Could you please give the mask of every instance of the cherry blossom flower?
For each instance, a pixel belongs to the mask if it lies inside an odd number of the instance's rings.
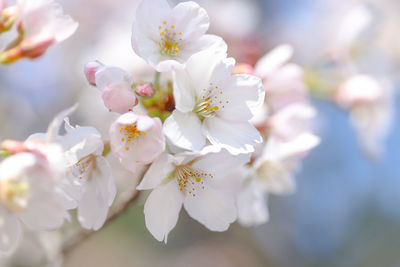
[[[47,160],[47,159],[35,153],[23,152],[7,158],[0,163],[0,254],[8,254],[13,252],[17,245],[21,235],[22,227],[21,223],[32,230],[52,230],[61,227],[68,214],[60,202],[56,190],[58,174]]]
[[[364,150],[369,156],[374,157],[378,156],[381,152],[383,142],[392,124],[394,111],[393,108],[392,85],[387,80],[376,78],[370,75],[362,74],[357,74],[350,77],[339,86],[335,93],[335,101],[342,107],[349,110],[351,122],[357,133],[361,145]]]
[[[254,70],[255,75],[261,77],[265,88],[268,88],[268,98],[266,99],[269,112],[273,113],[282,108],[292,103],[301,102],[307,102],[306,88],[303,79],[303,71],[301,67],[292,63],[288,63],[293,54],[293,48],[288,45],[280,45],[272,50],[261,58],[257,63]]]
[[[135,172],[141,166],[152,162],[165,150],[165,138],[162,132],[162,124],[159,118],[154,118],[144,115],[138,115],[132,112],[128,112],[120,116],[110,127],[110,142],[113,153],[115,153],[120,160],[122,165],[130,171]]]
[[[138,102],[135,94],[132,88],[133,82],[133,77],[127,72],[119,68],[106,66],[98,69],[95,74],[95,83],[97,87],[102,92],[102,96],[105,106],[111,111],[117,112],[122,114],[127,112],[135,106]]]
[[[223,231],[227,230],[230,224],[236,220],[237,213],[230,179],[227,175],[227,170],[245,164],[249,159],[249,155],[243,154],[239,156],[233,156],[225,150],[221,150],[215,146],[211,147],[207,147],[200,152],[196,153],[187,152],[174,155],[163,153],[152,165],[136,189],[143,190],[153,189],[146,201],[144,208],[146,227],[158,241],[167,241],[168,234],[176,225],[182,205],[190,216],[212,231]]]
[[[17,26],[21,41],[16,45],[3,53],[0,58],[0,62],[5,63],[10,63],[22,57],[35,58],[40,56],[52,45],[60,42],[71,36],[76,31],[78,24],[69,16],[64,14],[61,5],[60,5],[52,0],[38,0],[34,1],[28,0],[18,0],[17,5],[18,15]]]
[[[64,111],[57,115],[50,125],[47,133],[37,133],[30,136],[27,141],[38,140],[46,141],[50,144],[59,144],[62,148],[66,169],[63,173],[62,177],[57,185],[60,200],[66,209],[73,209],[78,208],[78,220],[84,228],[98,230],[104,223],[107,217],[108,209],[111,205],[116,195],[116,187],[109,163],[102,155],[104,145],[99,132],[94,127],[73,127],[69,124],[69,120],[65,117],[72,112],[76,106]],[[58,134],[64,119],[66,134],[62,136]]]
[[[132,38],[132,45],[135,52],[157,70],[161,72],[170,71],[173,66],[179,66],[183,64],[194,54],[200,51],[208,49],[213,49],[222,53],[226,53],[227,47],[225,43],[221,38],[214,35],[205,34],[209,27],[209,18],[205,10],[193,1],[180,3],[171,9],[171,8],[166,0],[142,0],[136,11],[136,17],[133,25]]]
[[[36,1],[22,0],[18,0],[17,2],[20,14],[20,26],[27,38],[31,37],[35,37],[35,43],[45,42],[51,45],[51,44],[60,42],[71,36],[76,30],[79,24],[73,20],[70,16],[63,14],[62,6],[52,0],[40,0]]]
[[[315,117],[316,113],[315,109],[309,105],[304,103],[294,103],[280,109],[277,113],[270,116],[267,124],[269,137],[272,136],[281,140],[288,141],[292,140],[298,136],[303,133],[310,132],[311,126],[311,120]]]
[[[226,148],[232,154],[246,153],[254,151],[254,144],[262,141],[260,134],[248,121],[256,114],[264,101],[265,91],[259,78],[249,75],[231,75],[232,69],[235,63],[234,59],[209,51],[205,51],[192,56],[188,61],[184,70],[174,70],[174,96],[176,104],[176,109],[164,124],[164,132],[171,143],[183,149],[200,151],[206,144],[206,139],[212,144]]]
[[[266,222],[269,218],[267,206],[267,198],[268,194],[285,195],[292,193],[295,189],[296,184],[293,176],[300,159],[311,149],[319,144],[319,138],[309,133],[305,133],[300,135],[290,142],[283,142],[274,138],[270,138],[264,148],[262,153],[251,166],[245,166],[235,170],[231,175],[233,180],[236,180],[238,184],[237,202],[238,208],[238,220],[242,225],[247,226],[259,225]]]
[[[102,155],[104,145],[99,132],[94,127],[72,127],[66,119],[65,128],[67,134],[61,137],[61,143],[70,166],[65,177],[69,180],[64,184],[63,190],[72,202],[70,205],[74,205],[75,201],[78,208],[78,220],[84,228],[89,229],[98,230],[104,223],[107,217],[108,210],[115,198],[116,192],[116,187],[111,168],[108,162]]]

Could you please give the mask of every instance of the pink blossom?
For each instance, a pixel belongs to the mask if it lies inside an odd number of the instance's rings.
[[[91,61],[86,64],[84,68],[84,73],[88,81],[91,85],[96,86],[95,77],[96,72],[103,66],[100,62],[96,61]]]
[[[120,160],[122,165],[129,170],[134,172],[142,165],[151,163],[165,150],[165,138],[162,132],[162,124],[159,118],[152,118],[146,115],[139,115],[132,112],[129,112],[122,115],[111,125],[110,132],[110,142],[112,150]]]
[[[133,82],[133,77],[127,72],[119,68],[106,66],[107,67],[103,67],[96,71],[95,76],[95,83],[99,90],[102,91],[102,96],[105,106],[111,111],[117,112],[122,114],[127,112],[135,106],[138,102],[135,94],[132,88]]]

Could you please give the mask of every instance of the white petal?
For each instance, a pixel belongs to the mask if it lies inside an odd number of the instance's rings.
[[[196,114],[190,112],[186,113],[183,113],[177,110],[175,110],[167,119],[164,123],[164,133],[171,142],[175,145],[181,148],[191,150],[200,150],[204,147],[205,143],[205,137],[202,132],[202,129],[200,120]]]
[[[92,174],[92,179],[96,179],[98,188],[101,193],[106,200],[108,204],[108,206],[111,206],[115,198],[116,194],[116,187],[114,178],[112,174],[112,170],[110,165],[108,161],[104,157],[100,156],[99,156],[97,157],[96,158],[96,168],[93,169]]]
[[[85,192],[79,204],[78,211],[78,219],[81,225],[86,229],[90,229],[97,230],[101,228],[105,221],[107,217],[108,209],[109,207],[106,199],[102,195],[95,184],[88,184]]]
[[[1,208],[0,219],[0,256],[8,256],[16,249],[18,244],[21,237],[21,227],[18,219],[14,215],[10,214],[6,211]]]
[[[107,66],[101,68],[96,72],[95,77],[96,86],[102,91],[108,86],[114,83],[126,82],[127,83],[131,85],[134,81],[132,75],[125,71],[117,67]]]
[[[65,155],[68,160],[70,164],[74,164],[83,158],[91,154],[97,155],[101,154],[104,148],[104,144],[101,138],[100,134],[95,128],[91,127],[78,127],[69,132],[64,136],[60,137],[61,144],[65,152]]]
[[[289,45],[280,45],[262,57],[257,63],[255,67],[255,71],[258,76],[263,77],[267,76],[280,67],[285,63],[292,57],[293,53],[293,48]]]
[[[38,140],[44,142],[46,141],[46,133],[36,133],[31,135],[25,140]]]
[[[95,167],[88,178],[89,179],[85,186],[85,191],[79,203],[78,212],[78,220],[84,228],[96,230],[100,229],[103,225],[107,217],[109,207],[115,199],[116,193],[116,186],[111,172],[111,168],[107,160],[103,157],[97,157]]]
[[[136,16],[134,24],[137,25],[138,29],[145,34],[147,38],[155,39],[159,37],[158,27],[167,17],[171,11],[171,8],[166,0],[142,0],[136,10]]]
[[[212,50],[206,50],[195,54],[190,57],[186,64],[186,70],[189,75],[192,85],[195,86],[195,90],[199,96],[203,88],[208,88],[211,77],[212,74],[216,65],[226,58],[226,53],[218,53]]]
[[[174,166],[171,164],[169,158],[168,160],[169,155],[166,153],[164,153],[160,155],[156,161],[154,161],[146,173],[141,182],[137,187],[138,190],[145,190],[152,189],[156,187],[161,184],[161,183],[168,175],[170,173],[174,170]]]
[[[194,87],[191,83],[190,78],[188,74],[185,70],[177,70],[173,72],[173,92],[176,108],[178,110],[182,112],[188,112],[192,111],[195,105],[195,96]]]
[[[318,145],[320,141],[318,137],[310,133],[306,132],[298,135],[297,137],[292,140],[288,142],[279,141],[278,139],[274,138],[269,139],[265,148],[262,156],[263,160],[280,160],[291,159],[301,157],[305,153],[314,147]]]
[[[156,124],[156,120],[153,119],[149,117],[145,116],[139,116],[136,125],[138,130],[143,132],[148,131]]]
[[[208,30],[209,26],[209,18],[205,10],[196,3],[192,1],[180,3],[172,9],[172,11],[168,20],[169,24],[176,25],[176,32],[182,32],[182,37],[183,43],[198,39],[200,37]]]
[[[295,189],[296,184],[291,166],[286,167],[284,163],[282,162],[265,161],[258,166],[257,171],[259,185],[260,189],[276,195],[285,195],[293,193]]]
[[[242,154],[234,156],[230,154],[227,150],[222,149],[221,151],[214,153],[208,153],[197,160],[192,164],[192,166],[208,173],[212,173],[214,176],[213,184],[217,180],[223,178],[233,169],[242,166],[250,160],[250,154]]]
[[[222,147],[227,149],[230,153],[236,155],[242,153],[248,153],[254,151],[254,144],[262,142],[262,138],[260,134],[250,123],[246,122],[242,123],[238,123],[228,122],[224,120],[216,117],[205,119],[203,123],[203,128],[206,135],[209,141],[213,144],[218,145]]]
[[[190,216],[204,225],[209,229],[213,231],[224,231],[228,229],[230,224],[236,220],[237,214],[234,198],[231,195],[224,192],[215,190],[212,186],[206,186],[205,190],[200,190],[196,191],[196,196],[187,196],[184,202],[184,206],[186,210]]]
[[[220,54],[226,56],[227,50],[227,45],[225,41],[220,37],[215,35],[207,34],[203,35],[199,39],[194,42],[191,42],[184,45],[183,49],[181,54],[178,55],[183,58],[188,58],[198,52],[206,50],[211,51],[216,54]]]
[[[19,213],[19,217],[27,227],[33,230],[53,230],[61,227],[65,219],[70,217],[64,209],[58,199],[56,199],[53,192],[44,193],[46,192],[39,192],[32,197],[31,196],[29,205],[23,212]]]
[[[145,35],[140,29],[137,23],[133,24],[131,43],[132,41],[132,47],[136,54],[143,58],[146,62],[154,68],[161,72],[167,70],[160,70],[161,67],[157,67],[158,64],[164,60],[167,60],[168,58],[162,55],[161,55],[159,46],[158,45],[158,36],[150,38]],[[156,34],[158,35],[158,33],[153,33],[153,35]]]
[[[221,94],[218,99],[223,103],[217,104],[219,108],[216,115],[228,121],[237,122],[242,122],[250,120],[255,115],[259,112],[264,102],[265,94],[265,90],[260,79],[251,75],[241,75],[235,75],[229,78],[229,80],[222,84]]]
[[[175,179],[165,184],[160,186],[153,190],[150,194],[146,201],[144,208],[145,220],[147,228],[155,238],[159,241],[163,241],[167,242],[167,238],[169,233],[175,226],[177,222],[181,208],[184,196],[180,190],[179,192],[178,186]]]
[[[241,192],[237,195],[238,217],[238,222],[244,226],[254,226],[262,224],[268,221],[269,217],[268,209],[266,204],[267,200],[261,191],[257,189],[256,183],[252,180],[251,184],[246,185]]]
[[[75,105],[65,110],[64,110],[57,114],[48,127],[46,139],[47,142],[50,143],[56,140],[56,138],[60,129],[62,122],[63,124],[64,118],[65,118],[75,111],[78,106],[78,104],[75,104]]]
[[[20,10],[20,14],[25,36],[41,35],[45,38],[54,37],[57,42],[60,42],[67,38],[75,32],[79,24],[73,20],[70,16],[64,14],[61,5],[52,1],[40,1],[18,0],[17,3]]]

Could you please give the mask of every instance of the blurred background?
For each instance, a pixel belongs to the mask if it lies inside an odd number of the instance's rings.
[[[312,96],[312,103],[319,112],[314,122],[314,130],[321,138],[321,144],[304,159],[301,170],[297,174],[297,191],[289,197],[269,197],[270,220],[267,224],[253,228],[245,228],[235,223],[227,232],[219,233],[211,232],[193,220],[182,210],[177,226],[170,234],[167,245],[157,242],[145,228],[143,206],[146,195],[142,194],[138,202],[114,223],[94,235],[66,258],[65,267],[84,266],[220,266],[361,266],[365,267],[388,266],[400,266],[400,117],[398,68],[400,61],[400,49],[399,26],[400,2],[396,0],[279,0],[198,0],[211,17],[211,33],[220,35],[227,41],[230,55],[242,63],[255,64],[260,57],[279,44],[286,43],[293,45],[295,52],[294,62],[303,66]],[[107,138],[108,126],[118,115],[107,111],[96,88],[88,86],[83,73],[83,67],[86,62],[97,59],[107,65],[115,65],[130,71],[138,81],[152,81],[153,73],[140,58],[134,55],[130,42],[131,26],[138,0],[59,0],[66,12],[81,24],[72,37],[52,48],[42,57],[34,61],[22,60],[9,66],[0,66],[0,139],[10,138],[23,140],[33,132],[44,132],[53,115],[79,101],[79,109],[72,118],[72,124],[95,126]],[[360,72],[387,81],[391,86],[390,105],[391,119],[380,143],[380,152],[373,156],[366,154],[360,145],[347,111],[338,107],[330,98],[330,91],[351,74]],[[121,189],[136,183],[136,178],[121,169],[115,159],[109,158],[117,169],[115,175]],[[17,253],[11,266],[40,266],[40,259],[19,257]],[[0,36],[0,44],[4,43],[4,36]]]

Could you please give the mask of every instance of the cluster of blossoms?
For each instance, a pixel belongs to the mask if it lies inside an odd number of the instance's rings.
[[[388,69],[384,72],[390,72],[389,60],[383,54],[376,58],[374,48],[377,44],[374,34],[376,30],[374,22],[377,18],[373,9],[367,3],[357,3],[347,11],[347,14],[340,14],[341,23],[339,23],[332,36],[331,44],[323,57],[324,61],[331,62],[325,78],[323,73],[319,73],[315,80],[324,80],[316,82],[321,91],[326,91],[329,99],[350,113],[350,121],[356,133],[360,145],[364,153],[371,158],[379,158],[382,151],[383,145],[393,121],[394,113],[394,87],[390,78],[381,71],[382,67]],[[366,63],[374,60],[374,64]]]
[[[143,0],[138,6],[132,32],[132,49],[153,68],[156,78],[154,84],[137,84],[131,73],[117,67],[106,66],[97,61],[87,63],[84,72],[89,83],[99,89],[106,108],[121,115],[110,125],[108,142],[104,142],[99,132],[93,127],[72,127],[68,118],[75,106],[58,114],[45,133],[34,134],[23,142],[7,140],[2,143],[2,154],[7,157],[0,164],[0,207],[3,211],[0,218],[0,252],[10,253],[18,242],[22,226],[34,230],[58,229],[69,216],[67,210],[77,209],[78,220],[83,228],[97,230],[102,227],[116,195],[116,188],[110,165],[105,157],[110,146],[112,153],[126,169],[134,173],[151,164],[137,188],[139,190],[151,190],[144,206],[145,222],[148,229],[157,240],[167,242],[168,234],[176,225],[182,205],[189,215],[212,231],[224,231],[236,220],[247,226],[267,222],[268,216],[265,199],[268,194],[286,194],[293,191],[295,186],[293,175],[302,157],[320,141],[310,132],[310,121],[316,113],[309,103],[300,66],[288,63],[293,49],[286,45],[280,46],[262,58],[255,67],[235,63],[234,59],[227,56],[227,46],[221,37],[208,34],[209,20],[206,11],[194,2],[183,2],[171,8],[165,0]],[[49,0],[36,2],[19,0],[15,20],[21,30],[21,42],[11,49],[26,51],[20,47],[28,36],[35,36],[34,40],[41,40],[40,46],[35,46],[35,56],[45,51],[43,40],[59,41],[75,31],[76,24],[60,13],[59,7]],[[35,15],[50,12],[51,23],[43,20],[46,30],[40,29],[29,35],[26,20],[33,3],[41,3],[40,8],[35,6]],[[170,82],[165,86],[160,86],[159,75],[167,76]],[[69,31],[63,32],[61,25],[68,25]],[[64,124],[65,134],[60,134],[60,128]],[[19,57],[32,55],[18,52]],[[51,33],[62,33],[62,38]],[[7,49],[2,56],[12,51]]]

